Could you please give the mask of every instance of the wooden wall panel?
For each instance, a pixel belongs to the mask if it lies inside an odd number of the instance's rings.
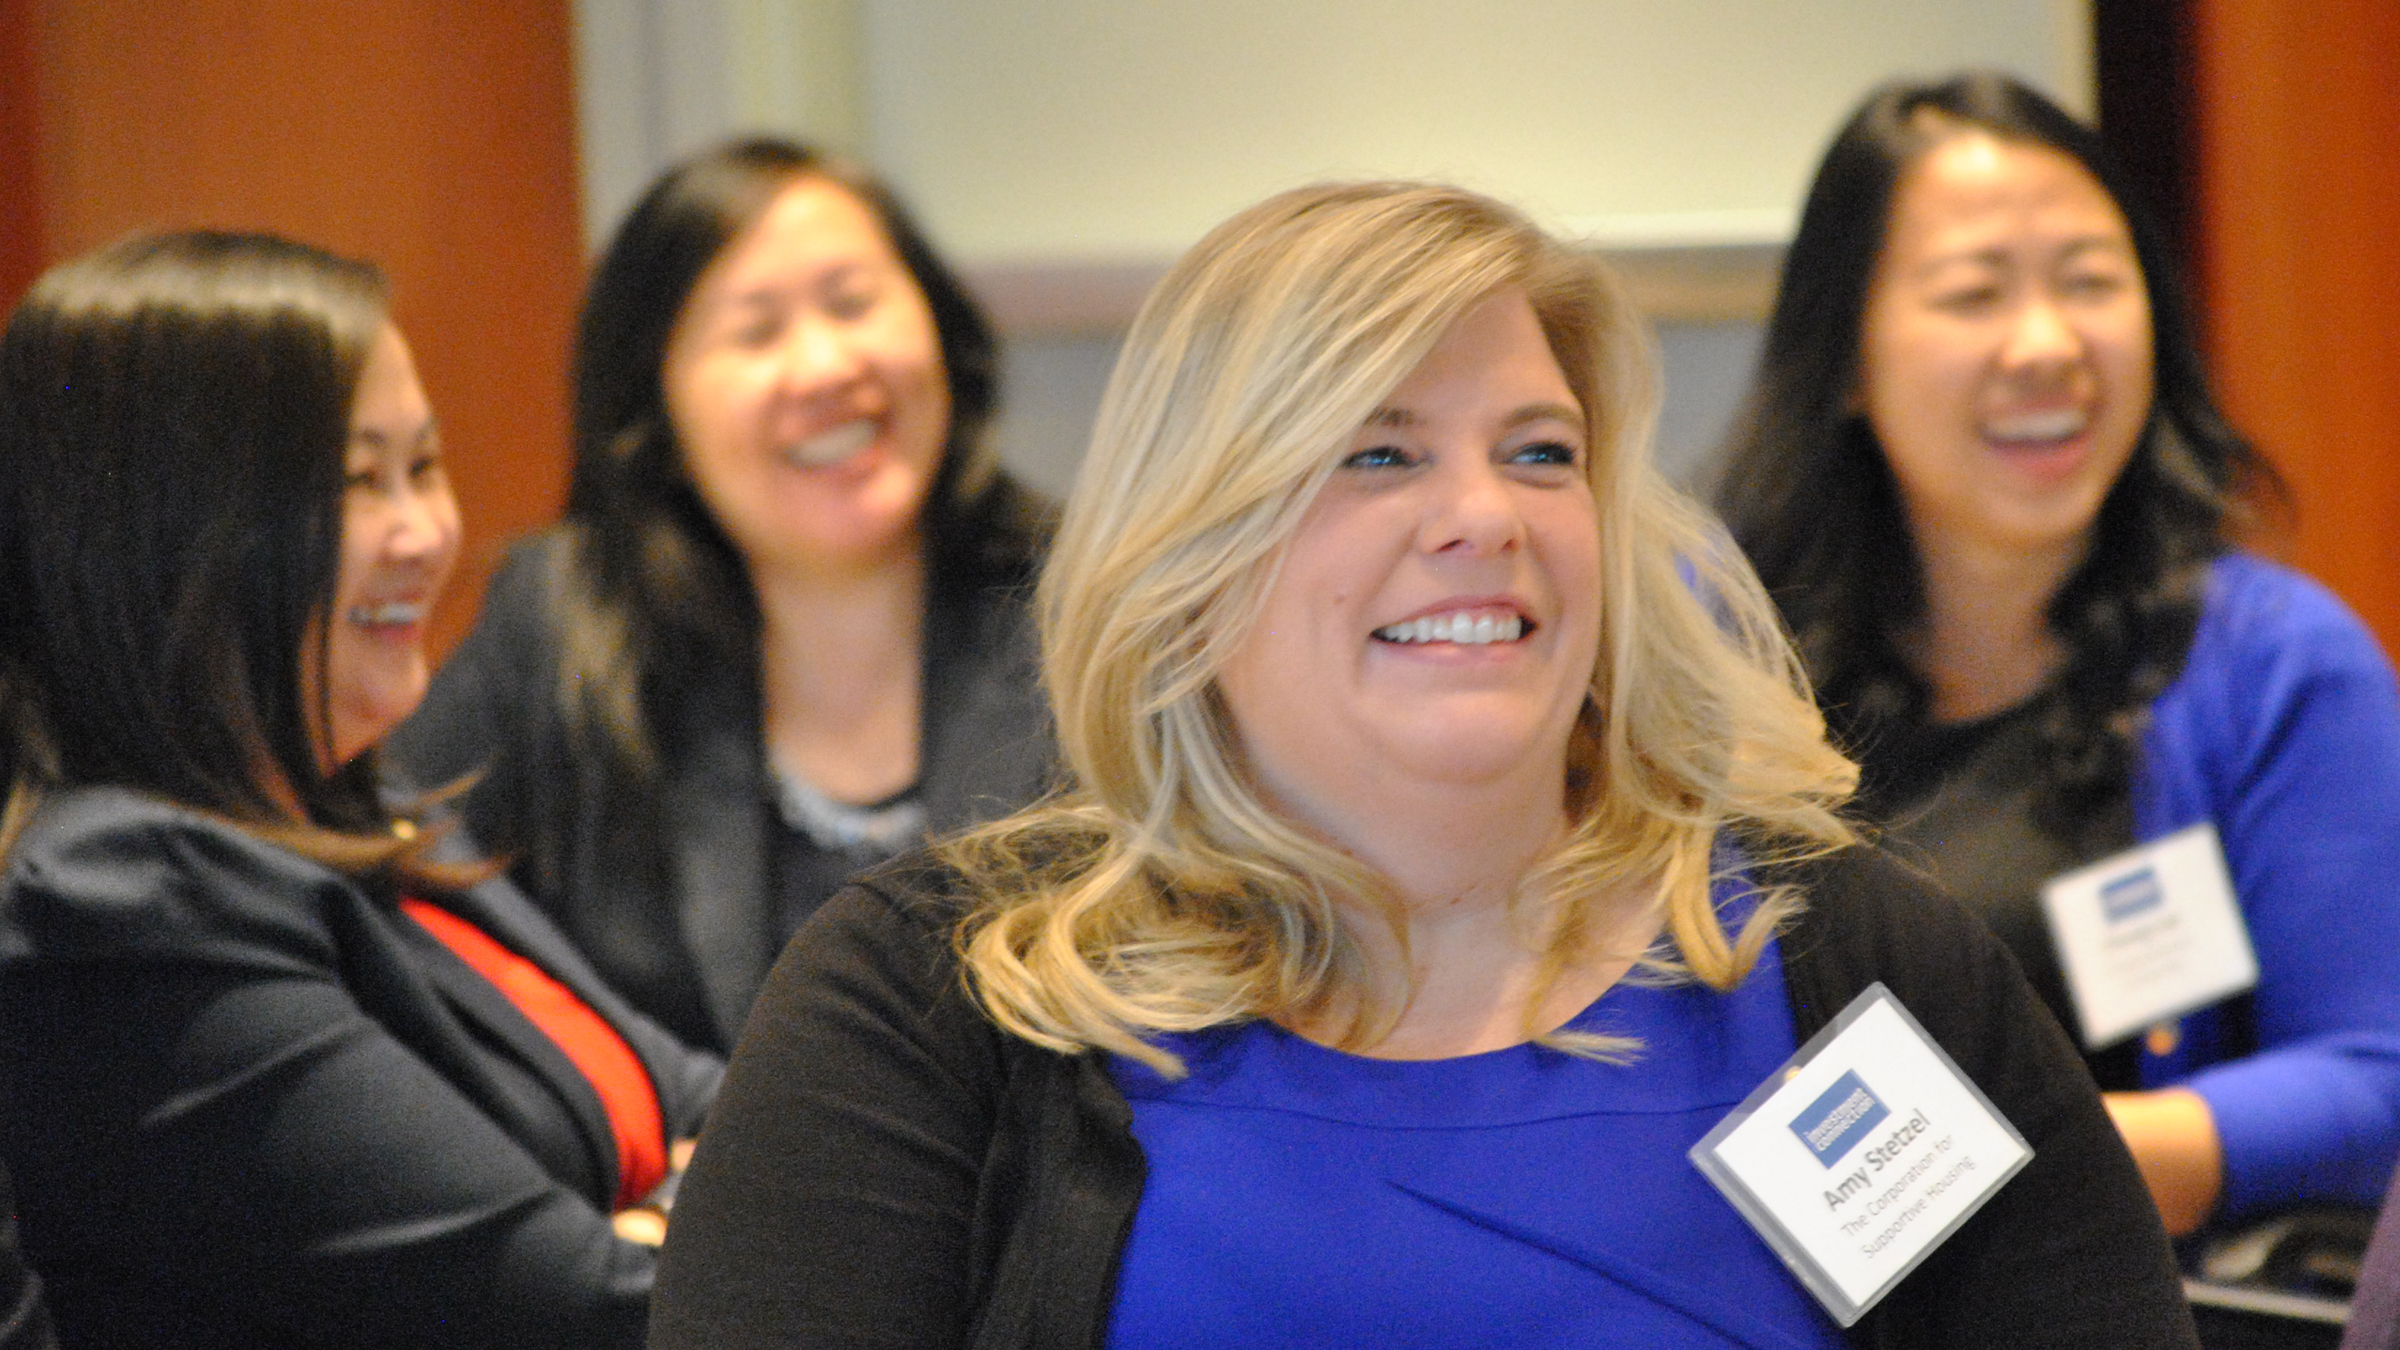
[[[435,0],[178,0],[0,0],[32,14],[44,258],[54,262],[136,229],[203,226],[271,229],[382,264],[444,430],[467,519],[468,557],[436,624],[445,648],[465,627],[502,541],[554,516],[562,499],[567,440],[566,347],[582,275],[576,180],[569,0],[464,5]]]
[[[2198,0],[2194,7],[2204,308],[2214,370],[2230,414],[2264,446],[2295,487],[2300,520],[2292,560],[2332,586],[2363,614],[2389,651],[2400,652],[2400,7],[2389,0]]]
[[[46,263],[41,191],[42,161],[38,117],[32,0],[0,0],[0,314],[5,314]]]

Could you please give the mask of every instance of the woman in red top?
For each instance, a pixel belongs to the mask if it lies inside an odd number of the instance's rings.
[[[459,527],[432,415],[373,268],[265,236],[194,234],[130,240],[51,271],[20,304],[0,342],[0,762],[9,784],[0,845],[0,1150],[16,1180],[27,1255],[45,1275],[63,1339],[72,1344],[638,1346],[653,1260],[622,1219],[664,1180],[671,1141],[694,1133],[718,1071],[617,1001],[537,912],[454,839],[394,811],[376,792],[375,746],[425,692],[425,618],[458,552]]]

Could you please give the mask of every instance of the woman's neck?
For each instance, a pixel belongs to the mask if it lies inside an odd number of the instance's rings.
[[[775,761],[835,800],[864,803],[881,800],[911,785],[918,775],[922,632],[927,574],[920,549],[875,566],[849,569],[753,569],[762,622],[761,663],[764,740]]]
[[[2032,697],[2064,663],[2066,650],[2048,623],[2050,603],[2088,551],[2088,539],[2078,539],[2054,549],[2030,554],[1920,539],[1916,545],[1925,597],[1924,619],[1904,640],[1903,652],[1931,689],[1933,722],[1962,722],[2001,712]]]
[[[1579,954],[1544,988],[1542,967],[1551,936],[1550,910],[1541,902],[1521,906],[1514,901],[1521,882],[1559,846],[1567,829],[1554,776],[1547,794],[1451,788],[1447,785],[1388,785],[1374,800],[1373,819],[1339,831],[1336,841],[1389,884],[1408,928],[1405,953],[1380,916],[1361,906],[1350,914],[1352,932],[1366,960],[1368,981],[1379,997],[1407,1000],[1390,1032],[1363,1053],[1393,1059],[1446,1058],[1512,1046],[1562,1025],[1621,979],[1660,927],[1646,886],[1629,886],[1593,907],[1597,918]],[[1296,1024],[1298,1034],[1329,1043],[1341,1037],[1347,1025]]]

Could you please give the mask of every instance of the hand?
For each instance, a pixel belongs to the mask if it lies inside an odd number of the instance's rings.
[[[665,1214],[655,1209],[639,1206],[614,1213],[610,1221],[618,1238],[654,1248],[662,1245],[666,1235],[668,1219]]]
[[[2222,1148],[2207,1101],[2188,1089],[2172,1088],[2153,1091],[2104,1093],[2103,1101],[2135,1161],[2170,1235],[2181,1238],[2197,1230],[2213,1211],[2222,1185]]]
[[[671,1142],[669,1150],[669,1174],[656,1189],[639,1204],[612,1215],[612,1226],[620,1239],[654,1247],[663,1245],[674,1191],[682,1173],[691,1161],[696,1145],[696,1140],[684,1139]]]

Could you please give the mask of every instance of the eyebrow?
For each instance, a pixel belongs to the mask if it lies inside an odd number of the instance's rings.
[[[1523,406],[1511,412],[1502,422],[1502,430],[1511,430],[1530,423],[1545,421],[1565,422],[1581,431],[1585,428],[1585,420],[1581,412],[1570,405],[1554,403],[1538,403]],[[1369,414],[1363,425],[1372,428],[1403,429],[1419,425],[1424,420],[1409,409],[1387,406],[1379,407]]]
[[[768,307],[784,304],[791,293],[877,281],[889,275],[891,268],[871,258],[852,258],[838,261],[822,268],[796,283],[787,277],[760,279],[738,290],[730,289],[719,293],[721,304],[734,307]]]
[[[349,435],[349,444],[375,449],[388,447],[392,442],[381,429],[372,427],[354,429]],[[409,442],[413,445],[422,445],[439,439],[441,428],[438,419],[429,417]]]
[[[2004,266],[2013,261],[2010,250],[2003,247],[1985,246],[1932,255],[1922,260],[1919,272],[1962,263],[1975,265]],[[2138,263],[2138,252],[2129,238],[2105,234],[2092,234],[2069,239],[2056,251],[2059,256],[2072,257],[2095,251],[2110,253]]]

